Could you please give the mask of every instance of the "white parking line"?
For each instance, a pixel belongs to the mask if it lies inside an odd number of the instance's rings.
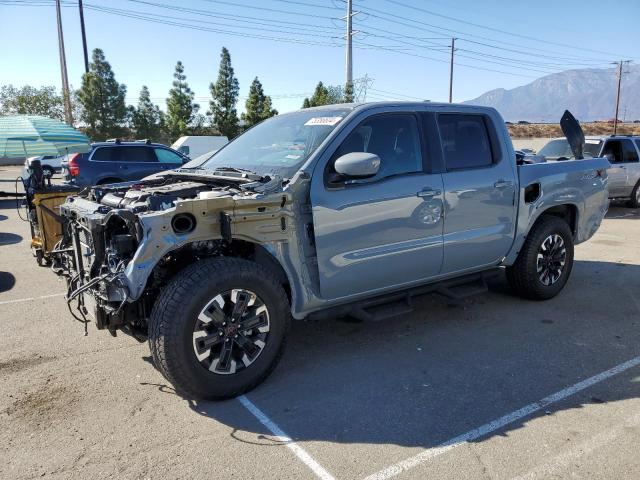
[[[640,356],[639,356],[576,384],[566,388],[484,425],[449,440],[436,447],[427,449],[414,456],[399,462],[365,478],[365,480],[385,480],[425,463],[431,459],[453,449],[491,433],[513,422],[521,419],[550,405],[566,398],[633,367],[640,365]]]
[[[53,294],[35,297],[30,297],[12,300],[2,301],[0,301],[0,305],[2,305],[18,303],[26,302],[36,300],[56,297],[66,295],[63,293],[56,293],[58,294]]]
[[[333,476],[329,473],[302,448],[298,445],[265,414],[249,400],[246,396],[243,395],[237,398],[241,404],[269,430],[272,434],[276,436],[278,441],[282,442],[309,468],[314,472],[317,477],[323,480],[335,480]]]

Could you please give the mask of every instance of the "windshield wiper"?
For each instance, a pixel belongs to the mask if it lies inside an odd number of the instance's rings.
[[[215,174],[216,171],[228,172],[245,173],[250,173],[258,176],[257,172],[247,169],[240,168],[236,167],[217,167],[213,170]]]

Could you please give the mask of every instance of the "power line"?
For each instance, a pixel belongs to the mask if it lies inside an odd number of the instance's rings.
[[[422,21],[394,14],[368,6],[365,6],[368,15],[374,18],[389,22],[394,23],[423,31],[427,31],[436,34],[442,35],[442,31],[449,32],[446,34],[450,36],[453,34],[460,39],[464,39],[469,41],[467,37],[473,37],[500,44],[505,42],[490,38],[435,25]],[[530,51],[535,50],[547,53],[546,57],[553,58],[549,53],[557,56],[557,52],[552,52],[529,46],[509,42],[509,45],[518,46],[528,49],[528,51],[520,51],[522,54],[533,55]],[[602,59],[590,59],[582,57],[572,56],[574,57],[554,57],[558,60],[567,60],[578,59],[582,61],[595,60],[593,61],[604,62],[609,61]],[[425,29],[424,26],[437,29],[441,31]],[[503,48],[492,45],[491,45],[492,48]],[[378,15],[370,12],[375,12],[382,15]],[[359,7],[364,5],[360,4]]]
[[[563,43],[540,39],[535,37],[525,35],[521,33],[515,33],[484,25],[468,21],[458,18],[442,14],[412,5],[408,5],[397,0],[384,0],[390,3],[434,16],[450,20],[495,32],[520,38],[524,38],[542,43],[568,48],[602,54],[611,55],[611,53],[598,50],[589,49],[582,46],[576,46]]]

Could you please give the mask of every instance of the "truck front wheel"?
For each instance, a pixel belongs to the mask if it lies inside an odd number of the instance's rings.
[[[149,329],[149,343],[154,363],[179,392],[190,398],[219,399],[237,396],[253,388],[264,380],[273,370],[282,354],[290,321],[290,314],[287,296],[278,279],[267,269],[253,262],[244,259],[219,257],[200,261],[188,267],[173,278],[160,295],[152,311]]]
[[[545,300],[554,297],[562,290],[569,278],[572,268],[574,255],[573,238],[569,225],[562,219],[551,215],[547,215],[540,218],[530,232],[516,261],[513,266],[507,268],[507,278],[512,288],[519,296],[534,300]]]

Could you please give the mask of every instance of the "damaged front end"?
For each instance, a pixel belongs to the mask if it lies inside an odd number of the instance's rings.
[[[291,232],[290,198],[283,191],[283,180],[245,174],[231,175],[193,174],[180,171],[145,181],[94,187],[78,196],[68,198],[60,208],[60,214],[64,218],[63,237],[56,247],[53,270],[67,279],[67,301],[74,317],[85,323],[95,321],[98,329],[108,329],[114,336],[119,329],[141,341],[147,337],[149,316],[159,292],[177,272],[197,260],[211,256],[249,254],[238,250],[246,249],[247,242],[264,243],[287,240]]]

